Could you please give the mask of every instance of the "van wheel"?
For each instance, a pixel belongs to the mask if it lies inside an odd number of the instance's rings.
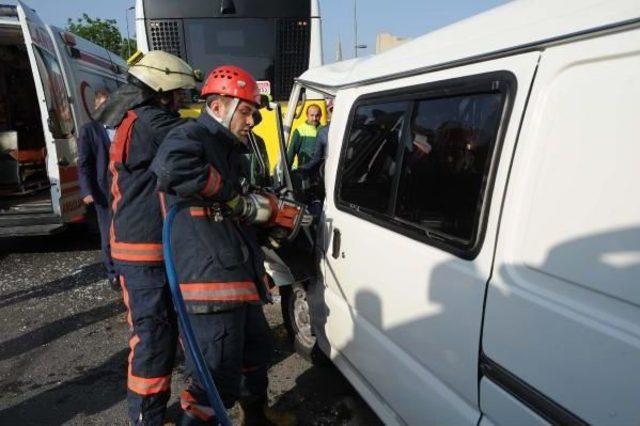
[[[292,342],[297,353],[314,364],[322,363],[323,355],[316,344],[316,339],[312,331],[309,305],[307,301],[307,294],[303,285],[299,284],[294,284],[278,288],[281,295],[281,306],[284,323],[289,337]]]

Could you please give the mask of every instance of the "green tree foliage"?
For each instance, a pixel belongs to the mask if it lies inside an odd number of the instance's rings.
[[[83,14],[82,18],[77,18],[75,21],[70,18],[68,19],[66,30],[95,43],[125,58],[136,51],[136,40],[123,38],[116,24],[116,20],[112,19],[91,18],[87,14]]]

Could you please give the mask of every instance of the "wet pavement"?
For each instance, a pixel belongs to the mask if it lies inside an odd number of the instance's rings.
[[[81,228],[73,228],[59,235],[0,240],[0,425],[126,425],[126,368],[128,333],[120,294],[110,289],[102,268],[98,239]],[[376,425],[380,422],[343,377],[331,366],[315,367],[293,352],[287,341],[279,306],[271,304],[264,309],[278,343],[270,373],[270,403],[278,408],[295,412],[299,425]],[[182,364],[177,364],[172,383],[173,394],[168,411],[167,424],[175,423],[178,413],[177,395],[184,385]],[[237,419],[237,409],[231,412]]]

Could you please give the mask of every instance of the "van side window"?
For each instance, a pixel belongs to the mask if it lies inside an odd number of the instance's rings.
[[[487,193],[492,183],[499,154],[501,123],[508,113],[515,85],[515,76],[506,72],[495,72],[377,94],[366,95],[355,102],[347,129],[336,180],[336,205],[340,209],[389,229],[451,252],[463,258],[473,258],[478,252],[484,233],[483,223],[490,198]]]
[[[466,244],[471,243],[479,214],[482,188],[485,181],[502,109],[502,95],[498,93],[482,93],[422,100],[416,103],[409,136],[404,142],[405,149],[396,207],[396,214],[398,218],[422,229],[455,238]]]
[[[399,145],[409,106],[409,102],[391,102],[358,107],[355,113],[349,135],[344,157],[340,194],[343,201],[356,208],[361,208],[375,212],[384,213],[388,212],[391,193],[395,178],[399,171]]]
[[[68,138],[74,129],[73,118],[65,87],[62,71],[58,62],[52,55],[36,46],[34,51],[39,73],[42,79],[50,122],[50,130],[55,138]]]

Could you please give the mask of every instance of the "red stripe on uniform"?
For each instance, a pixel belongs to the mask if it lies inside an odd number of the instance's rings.
[[[255,284],[251,281],[244,281],[242,282],[224,282],[202,283],[186,283],[180,284],[180,288],[183,295],[184,300],[189,301],[256,301],[260,300]]]
[[[209,166],[209,172],[207,181],[204,188],[200,193],[203,197],[212,197],[218,193],[222,185],[222,179],[219,173],[213,166]]]

